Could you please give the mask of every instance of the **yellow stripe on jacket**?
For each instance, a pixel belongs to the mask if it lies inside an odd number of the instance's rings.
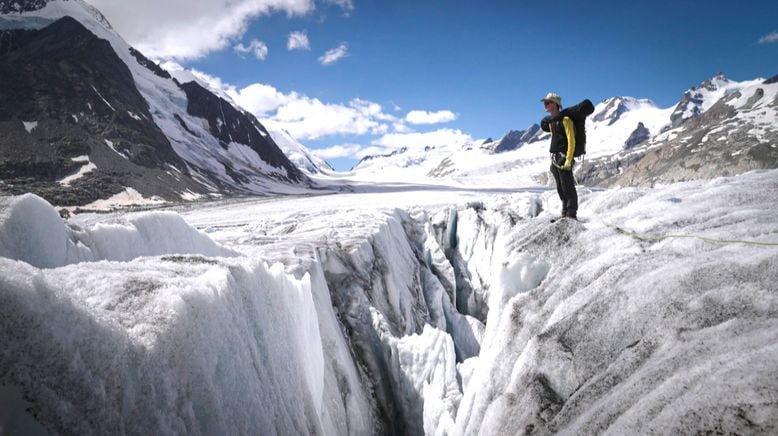
[[[563,124],[565,131],[567,139],[567,144],[568,144],[566,156],[566,161],[572,161],[574,156],[576,143],[575,136],[575,131],[573,121],[568,117],[563,117]]]

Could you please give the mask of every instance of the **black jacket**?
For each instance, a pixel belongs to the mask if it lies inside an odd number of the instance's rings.
[[[551,134],[551,140],[549,152],[554,154],[559,153],[565,154],[568,160],[572,160],[575,150],[576,141],[575,138],[575,129],[574,124],[571,118],[566,117],[547,117],[543,120],[548,122],[548,127]]]

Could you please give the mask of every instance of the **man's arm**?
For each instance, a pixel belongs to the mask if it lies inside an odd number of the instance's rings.
[[[563,117],[563,124],[566,134],[568,147],[567,148],[566,159],[564,167],[566,169],[571,169],[576,146],[574,125],[572,121],[569,117]]]

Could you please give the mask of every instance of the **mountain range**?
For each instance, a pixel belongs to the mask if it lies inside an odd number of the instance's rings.
[[[733,81],[719,73],[684,92],[675,106],[661,108],[650,100],[624,96],[609,98],[597,104],[594,113],[586,119],[587,155],[575,171],[578,182],[591,186],[630,186],[713,178],[723,175],[736,175],[750,170],[778,167],[778,86],[775,78]],[[406,177],[448,178],[466,184],[509,184],[538,182],[547,183],[548,153],[548,136],[534,124],[523,130],[512,130],[497,140],[475,141],[442,147],[410,150],[402,149],[384,156],[374,156],[359,163],[353,170],[358,176],[380,180],[388,173],[398,173]]]
[[[146,197],[158,197],[170,201],[229,195],[305,192],[315,185],[282,151],[261,123],[250,113],[234,105],[195,82],[181,83],[124,41],[97,10],[80,0],[37,1],[0,1],[0,75],[0,135],[4,138],[0,147],[0,179],[3,192],[14,194],[34,192],[59,205],[81,205],[131,189]]]
[[[309,192],[342,184],[343,173],[331,184],[333,169],[280,126],[261,122],[222,93],[190,75],[172,74],[127,44],[100,13],[82,0],[0,1],[0,138],[0,193],[15,195],[31,191],[60,206],[78,206],[131,193],[141,198],[172,202],[240,195],[265,195]],[[719,73],[683,93],[675,106],[662,109],[650,100],[623,96],[602,100],[587,121],[587,155],[575,172],[580,183],[593,186],[644,185],[736,174],[753,169],[778,167],[776,93],[775,78],[735,82]],[[462,184],[514,186],[518,183],[547,183],[547,135],[535,123],[522,130],[510,130],[497,140],[482,140],[422,148],[404,147],[364,158],[344,176],[357,181],[385,182],[409,179]]]

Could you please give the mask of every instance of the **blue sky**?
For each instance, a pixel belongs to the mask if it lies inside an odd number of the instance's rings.
[[[550,90],[562,95],[566,104],[589,98],[596,102],[618,94],[653,99],[661,108],[673,105],[684,91],[720,71],[735,81],[778,75],[778,1],[723,2],[657,1],[648,2],[596,1],[527,2],[523,1],[391,0],[205,0],[239,10],[240,3],[268,4],[267,8],[231,17],[239,24],[221,33],[219,41],[206,41],[209,33],[197,28],[205,42],[194,54],[159,51],[154,41],[129,39],[160,60],[171,59],[181,65],[204,73],[238,96],[237,100],[262,119],[277,119],[312,149],[327,149],[323,154],[340,169],[348,169],[362,154],[395,148],[406,141],[411,145],[474,138],[499,137],[510,129],[524,129],[545,115],[538,100]],[[309,48],[288,50],[289,34],[304,31]],[[347,54],[332,64],[322,65],[323,53],[341,46]],[[429,124],[417,124],[406,116],[411,111],[430,111]],[[327,126],[327,119],[337,115],[343,119]],[[247,49],[253,43],[260,56]],[[252,92],[240,92],[257,83]]]

